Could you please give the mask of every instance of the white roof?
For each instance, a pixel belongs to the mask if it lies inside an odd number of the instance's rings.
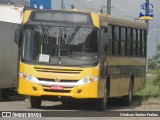
[[[0,21],[3,22],[7,22],[12,23],[21,24],[23,19],[23,11],[24,7],[22,6],[19,7],[15,6],[4,5],[0,5]]]

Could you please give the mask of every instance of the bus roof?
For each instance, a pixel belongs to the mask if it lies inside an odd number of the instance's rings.
[[[143,29],[147,29],[147,24],[143,22],[139,22],[131,20],[124,19],[112,17],[109,17],[108,15],[107,20],[109,22],[107,23],[116,25],[121,26],[125,26],[123,27],[127,26],[126,27],[136,28]]]
[[[137,21],[124,19],[120,18],[113,17],[109,15],[105,14],[101,13],[103,14],[99,13],[95,13],[97,14],[101,17],[107,18],[106,19],[106,21],[111,24],[122,26],[130,27],[134,28],[147,29],[147,24],[146,23]],[[78,12],[91,14],[92,12],[86,10],[82,10],[74,9],[69,11],[73,11]]]
[[[112,24],[122,26],[130,27],[134,28],[147,29],[147,24],[143,22],[133,21],[135,20],[130,20],[119,18],[113,17],[109,15],[105,14],[101,13],[103,14],[99,13],[95,13],[97,14],[101,17],[107,18],[106,19],[105,23],[106,21],[110,24]],[[72,10],[68,10],[71,11],[82,13],[86,13],[89,14],[94,13],[86,10],[82,10],[74,9]]]
[[[73,25],[78,26],[76,25],[87,26],[93,26],[93,23],[90,15],[89,12],[72,11],[66,10],[41,10],[35,9],[33,10],[26,10],[24,14],[24,19],[23,23],[26,24],[38,24],[43,22],[43,24],[52,25],[50,24],[55,25],[59,24],[64,25]]]
[[[142,22],[138,22],[136,21],[130,20],[119,18],[113,17],[109,15],[105,14],[97,13],[85,10],[74,9],[70,10],[43,10],[44,11],[59,11],[64,12],[62,11],[66,12],[79,13],[91,15],[93,13],[99,15],[101,21],[101,17],[102,18],[104,19],[100,22],[105,22],[105,23],[109,22],[107,23],[120,26],[129,27],[143,29],[147,29],[147,27],[146,23]],[[34,9],[31,11],[42,11],[42,10]],[[104,24],[105,26],[108,24]]]

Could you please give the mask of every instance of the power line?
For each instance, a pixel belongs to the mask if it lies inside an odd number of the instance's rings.
[[[83,0],[85,2],[84,4],[81,0],[81,3],[85,5],[89,8],[93,10],[98,11],[98,8],[92,7],[89,6],[87,2]]]
[[[30,0],[23,0],[23,1],[18,3],[17,5],[19,5],[19,6],[24,4],[26,2]]]
[[[121,10],[115,7],[115,9],[116,9],[121,12],[121,13],[126,15],[131,18],[135,18],[135,17],[128,14],[127,14]]]
[[[113,10],[117,13],[120,14],[125,17],[133,19],[136,19],[136,17],[132,16],[127,14],[121,10],[115,7],[114,8]]]
[[[87,9],[91,9],[85,6],[85,5],[80,2],[76,0],[74,2],[83,8]]]
[[[88,5],[92,5],[89,3],[93,2],[93,0],[89,0],[91,1],[87,0],[82,0],[85,2],[85,6],[86,4],[89,8],[90,6]],[[93,3],[91,8],[98,10],[101,8],[97,8]],[[90,1],[88,2],[86,1]]]
[[[83,8],[94,11],[97,11],[95,12],[99,11],[99,10],[92,8],[86,4],[83,3],[77,0],[74,1],[74,2]]]

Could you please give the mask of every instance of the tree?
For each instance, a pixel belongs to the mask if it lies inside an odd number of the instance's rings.
[[[157,46],[157,52],[158,50],[157,54],[152,57],[153,58],[148,59],[148,68],[153,70],[157,69],[157,72],[159,70],[160,66],[160,45]]]
[[[154,85],[157,86],[158,86],[159,90],[159,96],[160,94],[160,73],[158,73],[158,74],[154,81]]]
[[[157,66],[157,65],[154,59],[150,58],[148,60],[148,69],[155,70]]]
[[[154,81],[154,85],[159,87],[159,96],[160,94],[160,74],[159,70],[160,66],[160,45],[158,45],[157,48],[157,54],[154,56],[153,56],[152,60],[148,61],[148,65],[149,63],[152,67],[156,67],[154,66],[156,65],[157,72],[158,74],[155,80]],[[154,62],[153,63],[153,61],[154,61]]]

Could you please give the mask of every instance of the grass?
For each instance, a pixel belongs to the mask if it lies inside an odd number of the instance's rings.
[[[143,89],[137,92],[136,91],[135,97],[140,98],[144,101],[149,100],[154,100],[152,99],[156,100],[154,99],[159,100],[160,100],[160,96],[158,95],[160,95],[158,86],[156,86],[154,85],[154,81],[156,78],[156,76],[151,76],[153,77],[147,77],[146,83],[146,87]],[[157,73],[155,70],[150,72],[148,73],[151,74],[157,75]]]
[[[148,74],[157,75],[158,73],[159,71],[160,73],[160,70],[148,70],[147,72]]]

